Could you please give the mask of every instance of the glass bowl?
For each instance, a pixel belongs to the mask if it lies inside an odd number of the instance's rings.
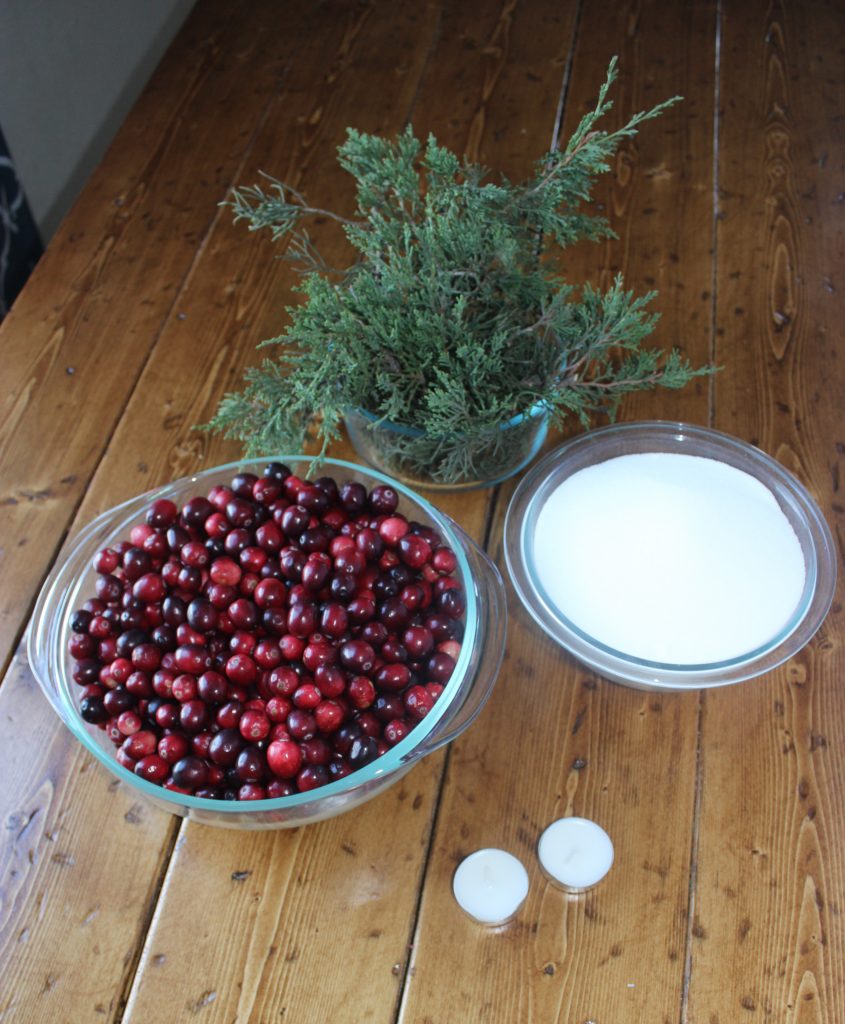
[[[429,434],[421,429],[388,421],[362,410],[351,410],[346,413],[344,422],[349,438],[359,455],[370,465],[393,476],[407,485],[437,491],[460,491],[491,487],[515,475],[527,466],[539,452],[547,436],[549,415],[546,407],[539,404],[526,413],[515,416],[501,427],[493,428],[462,453],[465,461],[465,473],[458,478],[449,476],[446,469],[438,472],[437,466],[442,466],[444,443],[453,439]]]
[[[85,748],[123,783],[158,808],[205,824],[244,829],[269,829],[300,826],[348,811],[385,790],[422,758],[455,738],[476,718],[490,694],[501,664],[505,645],[506,607],[504,586],[498,570],[483,551],[451,519],[403,485],[375,471],[343,461],[326,459],[324,473],[339,480],[359,480],[368,490],[381,483],[394,487],[400,495],[400,509],[408,518],[434,528],[457,555],[457,573],[466,594],[465,633],[458,662],[446,687],[430,712],[400,742],[365,767],[317,789],[281,798],[232,802],[177,794],[136,776],[115,760],[115,748],[102,730],[88,725],[77,711],[78,686],[72,679],[72,660],[67,652],[71,613],[93,594],[96,574],[91,564],[96,551],[127,537],[131,527],[142,520],[146,509],[155,499],[168,498],[179,504],[244,470],[260,473],[268,458],[246,460],[212,468],[141,495],[101,514],[72,541],[62,562],[54,568],[39,594],[27,638],[28,659],[38,682],[56,713]],[[310,457],[280,457],[298,476],[307,474]]]
[[[614,425],[583,434],[552,451],[523,478],[512,497],[505,520],[505,556],[509,574],[519,598],[536,622],[554,639],[578,659],[604,677],[634,688],[654,690],[679,690],[723,686],[749,679],[771,670],[799,651],[815,633],[830,608],[836,581],[836,558],[832,535],[815,502],[804,486],[775,460],[754,447],[731,436],[710,429],[679,423],[656,421]],[[759,480],[773,495],[799,541],[805,564],[804,590],[788,622],[768,643],[729,660],[699,664],[676,664],[645,660],[605,645],[576,626],[559,611],[545,593],[538,579],[533,541],[539,513],[549,496],[565,479],[580,470],[618,456],[653,452],[677,453],[713,459],[742,471]]]

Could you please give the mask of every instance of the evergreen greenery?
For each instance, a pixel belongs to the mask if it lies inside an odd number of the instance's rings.
[[[677,97],[636,115],[619,130],[605,132],[595,125],[612,106],[607,94],[616,74],[613,61],[597,101],[563,149],[544,155],[527,182],[489,181],[484,167],[461,160],[431,137],[423,147],[410,128],[392,141],[351,130],[339,151],[340,163],[357,181],[357,210],[353,220],[310,206],[299,192],[271,178],[266,186],[237,189],[226,203],[254,230],[269,228],[274,239],[289,238],[285,256],[304,267],[303,303],[288,309],[289,324],[283,334],[264,343],[281,346],[279,354],[247,372],[245,390],[225,396],[210,427],[242,441],[247,455],[300,451],[310,431],[325,445],[339,434],[347,410],[366,409],[377,423],[389,421],[419,430],[395,436],[392,469],[399,474],[450,482],[490,476],[526,430],[500,430],[517,415],[539,408],[558,426],[572,413],[587,427],[596,411],[612,416],[625,393],[658,386],[677,389],[709,369],[693,369],[680,354],[642,347],[658,316],[645,310],[655,293],[634,297],[619,277],[605,293],[586,285],[577,291],[556,272],[551,247],[614,234],[605,219],[580,210],[622,140],[635,134],[640,123],[661,114]],[[340,272],[326,266],[301,223],[309,215],[340,220],[358,259]]]

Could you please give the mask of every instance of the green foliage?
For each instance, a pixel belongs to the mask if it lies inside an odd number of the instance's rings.
[[[533,177],[524,183],[490,182],[484,168],[460,159],[430,136],[423,147],[410,128],[392,141],[350,130],[338,158],[357,183],[357,216],[349,220],[308,205],[301,193],[269,177],[263,186],[235,190],[227,205],[254,230],[269,228],[274,239],[290,238],[285,256],[304,268],[303,303],[289,308],[287,330],[264,344],[280,346],[278,354],[247,373],[245,390],[225,397],[211,426],[243,442],[247,455],[299,450],[312,430],[325,445],[339,434],[345,414],[352,409],[368,410],[376,422],[391,421],[423,432],[395,438],[395,471],[449,482],[489,473],[507,445],[520,443],[519,432],[500,429],[516,416],[541,406],[557,425],[572,413],[587,427],[594,412],[613,416],[625,393],[657,386],[678,388],[709,369],[693,369],[678,353],[642,348],[657,319],[645,310],[654,293],[635,298],[619,279],[603,294],[586,285],[579,293],[559,275],[545,245],[552,240],[560,246],[613,234],[604,219],[582,212],[597,174],[604,172],[621,141],[677,99],[634,116],[624,127],[608,133],[595,126],[611,105],[606,96],[616,74],[613,62],[594,109],[585,116],[565,148],[539,159]],[[338,272],[326,266],[301,223],[315,214],[340,221],[358,259]]]

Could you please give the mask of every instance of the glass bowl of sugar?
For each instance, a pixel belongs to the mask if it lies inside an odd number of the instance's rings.
[[[771,670],[801,649],[815,633],[831,605],[836,579],[834,539],[816,503],[804,486],[773,458],[741,440],[710,429],[679,423],[655,421],[614,425],[583,434],[552,451],[525,476],[512,497],[505,523],[505,557],[515,590],[536,623],[579,660],[610,680],[641,689],[678,690],[720,686],[740,682]]]

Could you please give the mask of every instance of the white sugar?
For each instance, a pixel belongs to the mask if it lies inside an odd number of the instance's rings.
[[[772,640],[789,621],[799,603],[805,583],[805,565],[798,538],[771,491],[747,473],[712,459],[673,453],[643,453],[617,457],[574,473],[552,492],[539,512],[534,537],[534,561],[539,581],[551,603],[580,630],[609,647],[645,660],[684,665],[711,663],[740,657]]]

